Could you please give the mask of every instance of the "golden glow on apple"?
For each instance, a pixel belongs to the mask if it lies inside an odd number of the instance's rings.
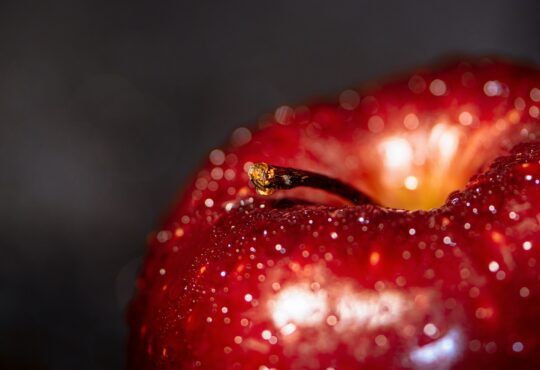
[[[455,155],[460,141],[459,134],[460,136],[460,129],[455,126],[450,126],[443,123],[437,123],[431,130],[428,145],[430,157],[438,159],[438,163],[442,165],[446,165],[451,162]]]
[[[410,175],[405,178],[404,183],[405,188],[406,188],[409,190],[416,190],[418,186],[418,179],[414,176]]]
[[[424,116],[414,113],[408,113],[399,119],[388,119],[379,126],[384,128],[375,132],[371,128],[369,133],[362,131],[353,136],[349,145],[319,138],[315,141],[307,134],[302,144],[308,149],[305,155],[298,158],[298,167],[325,174],[347,182],[365,193],[382,206],[411,210],[436,208],[442,206],[451,192],[463,189],[472,175],[482,168],[488,166],[493,159],[503,154],[505,148],[510,147],[520,139],[507,134],[516,120],[511,114],[508,119],[501,119],[494,124],[479,123],[473,111],[463,108],[454,121],[445,116],[440,117]],[[295,196],[307,197],[314,201],[322,202],[324,197],[315,198],[307,193],[297,192]],[[323,163],[315,163],[309,158],[316,158]]]
[[[378,152],[382,160],[375,163],[382,163],[382,167],[378,170],[379,178],[372,179],[375,196],[382,204],[399,208],[431,208],[440,205],[452,190],[457,190],[468,178],[450,176],[450,172],[455,170],[458,150],[463,134],[460,127],[441,122],[436,124],[429,130],[417,130],[413,132],[390,135],[382,140],[378,145]]]
[[[409,141],[400,137],[391,137],[379,143],[379,148],[383,158],[384,165],[388,170],[394,173],[404,173],[409,171],[412,165],[413,155],[413,150]]]

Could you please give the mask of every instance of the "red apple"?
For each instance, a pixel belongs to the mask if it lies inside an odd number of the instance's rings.
[[[279,108],[253,131],[241,127],[233,133],[230,147],[211,151],[208,161],[173,209],[160,232],[154,233],[130,310],[129,369],[540,369],[540,140],[540,71],[528,67],[486,60],[448,64],[433,71],[422,70],[407,77],[361,93],[349,89],[340,94],[339,103]],[[256,161],[303,170],[341,180],[373,199],[373,203],[355,204],[340,197],[334,186],[338,180],[321,181],[321,189],[303,188],[276,191],[271,197],[258,196],[245,171]]]

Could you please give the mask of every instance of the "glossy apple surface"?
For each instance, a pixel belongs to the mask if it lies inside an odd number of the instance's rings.
[[[130,310],[129,368],[139,369],[540,369],[540,161],[540,72],[532,68],[485,60],[449,64],[432,70],[423,70],[367,91],[344,90],[335,103],[279,108],[254,130],[236,129],[227,148],[213,150],[159,231],[153,235]],[[309,170],[337,178],[365,192],[380,205],[352,205],[324,191],[304,188],[279,192],[267,199],[256,194],[245,171],[253,161]]]

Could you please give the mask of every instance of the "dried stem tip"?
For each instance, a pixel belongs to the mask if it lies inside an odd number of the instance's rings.
[[[248,172],[251,181],[254,185],[258,194],[265,195],[269,195],[273,193],[277,190],[284,190],[302,186],[324,190],[342,197],[355,204],[373,203],[370,198],[353,187],[339,180],[317,173],[290,168],[274,166],[262,162],[251,165]]]

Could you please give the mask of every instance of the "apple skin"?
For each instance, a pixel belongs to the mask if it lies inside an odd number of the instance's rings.
[[[229,148],[212,151],[207,162],[170,212],[161,229],[151,236],[149,251],[137,282],[137,292],[128,312],[130,329],[128,368],[133,369],[526,369],[540,368],[540,145],[538,137],[540,72],[531,68],[498,61],[480,60],[447,64],[432,71],[420,71],[357,96],[349,92],[337,103],[294,108],[282,107],[254,133],[244,128],[234,131]],[[385,163],[367,155],[369,162],[356,163],[346,158],[374,152],[384,136],[432,129],[442,116],[450,128],[458,128],[463,146],[453,154],[456,162],[467,153],[467,145],[475,145],[473,158],[483,159],[472,170],[464,164],[449,167],[444,179],[463,178],[464,189],[451,193],[442,206],[426,211],[397,209],[369,204],[353,206],[321,191],[305,189],[277,193],[273,198],[257,196],[245,172],[246,163],[263,162],[321,172],[358,186],[378,199],[386,199],[384,192],[377,193],[377,179],[386,172]],[[404,127],[404,117],[414,111],[421,124]],[[383,118],[384,128],[368,124],[373,115]],[[464,108],[473,113],[474,122],[460,120]],[[442,94],[438,81],[445,82]],[[479,144],[472,137],[486,139]]]

